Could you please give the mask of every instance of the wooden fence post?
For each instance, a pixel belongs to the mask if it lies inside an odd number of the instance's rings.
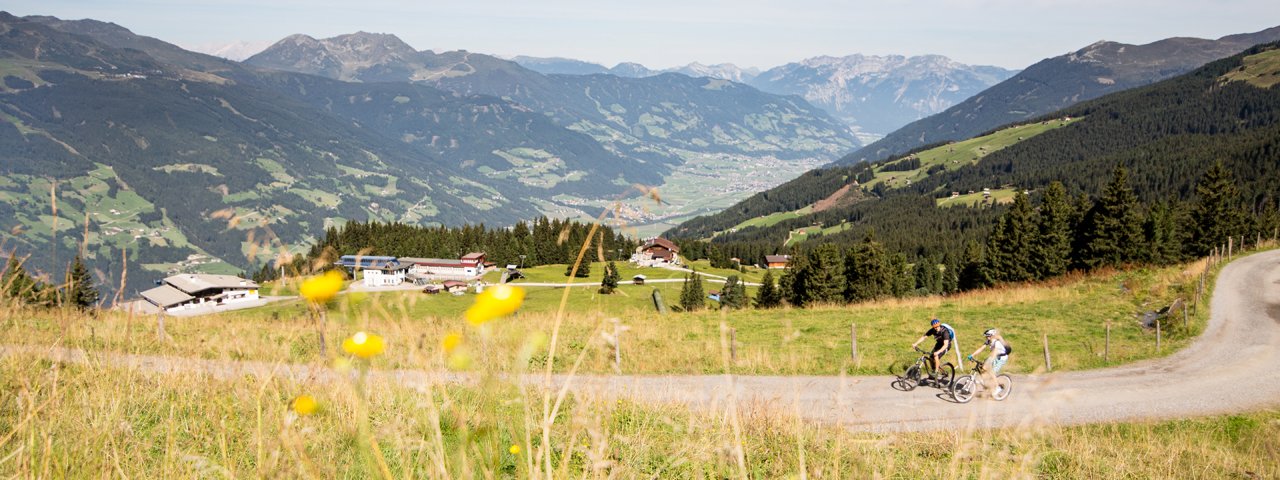
[[[1047,338],[1047,333],[1045,333],[1042,338],[1043,338],[1044,359],[1046,366],[1046,371],[1052,371],[1050,350],[1049,349],[1049,344]]]
[[[1107,320],[1106,327],[1106,334],[1104,346],[1104,363],[1109,363],[1109,350],[1111,334],[1111,322]]]
[[[858,351],[856,329],[856,323],[851,323],[850,338],[851,341],[850,348],[851,361],[856,365],[858,358]]]
[[[1157,354],[1161,349],[1161,340],[1162,334],[1161,323],[1159,318],[1155,319],[1156,329],[1156,348]]]
[[[1187,308],[1185,304],[1184,304],[1182,309],[1184,324],[1184,331],[1189,331],[1189,325]]]

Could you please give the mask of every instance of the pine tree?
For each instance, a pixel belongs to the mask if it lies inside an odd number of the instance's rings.
[[[1128,171],[1122,167],[1117,166],[1112,180],[1103,190],[1102,194],[1085,217],[1081,230],[1084,237],[1084,250],[1080,256],[1085,265],[1092,268],[1102,266],[1116,266],[1139,259],[1141,255],[1141,221],[1138,214],[1138,202],[1136,196],[1128,185]]]
[[[698,311],[705,307],[705,299],[706,295],[703,286],[701,277],[696,271],[687,275],[682,290],[680,301],[681,307],[686,311]]]
[[[88,269],[78,254],[74,259],[68,271],[64,294],[64,299],[68,304],[81,309],[87,309],[96,304],[100,294],[96,289]]]
[[[585,257],[578,268],[574,277],[579,278],[585,278],[590,276],[590,268],[591,262]],[[574,265],[571,263],[567,265],[564,275],[569,277],[573,272]]]
[[[1229,237],[1237,236],[1243,233],[1246,227],[1246,220],[1239,206],[1239,192],[1231,173],[1222,162],[1218,161],[1208,169],[1196,187],[1197,200],[1191,211],[1191,238],[1188,243],[1190,256],[1206,256],[1213,248],[1227,243]]]
[[[958,276],[958,286],[961,291],[965,291],[989,287],[995,283],[986,268],[986,264],[981,246],[975,242],[970,242],[967,246],[963,263]]]
[[[10,257],[3,273],[0,277],[0,294],[3,298],[25,304],[37,304],[42,295],[42,285],[28,274],[15,255]]]
[[[891,270],[890,261],[881,244],[875,240],[874,233],[869,231],[862,242],[849,250],[845,257],[845,267],[847,279],[846,286],[843,293],[844,299],[849,302],[856,302],[874,299],[890,294],[893,290],[894,280],[894,274]]]
[[[843,260],[839,247],[833,244],[825,243],[811,250],[808,255],[809,259],[807,279],[808,300],[812,302],[827,303],[839,302],[843,300],[842,294],[846,284]]]
[[[1072,234],[1075,227],[1071,222],[1075,215],[1073,207],[1062,183],[1054,180],[1045,190],[1037,218],[1037,226],[1038,236],[1033,240],[1030,258],[1035,277],[1042,279],[1064,274],[1067,270],[1071,256]]]
[[[774,278],[771,270],[766,270],[761,282],[761,286],[757,293],[755,304],[756,308],[768,309],[781,306],[782,296],[780,288],[774,285]]]
[[[780,292],[783,298],[791,305],[797,307],[803,307],[809,303],[809,297],[807,289],[807,280],[806,276],[809,271],[808,261],[809,255],[805,252],[793,251],[788,267],[779,280]]]
[[[602,280],[600,292],[604,294],[612,294],[619,284],[619,274],[615,262],[610,261],[606,264],[604,276]]]
[[[745,284],[740,281],[739,276],[732,275],[727,277],[720,295],[720,303],[722,308],[735,309],[740,309],[746,306],[749,300],[746,296],[745,288]]]
[[[987,250],[987,261],[989,272],[997,281],[1025,281],[1033,278],[1031,258],[1032,244],[1036,231],[1028,198],[1022,191],[1015,192],[1013,205],[998,221],[995,230],[989,238]]]
[[[1143,232],[1146,246],[1142,260],[1156,264],[1169,264],[1180,260],[1183,247],[1178,226],[1178,213],[1174,211],[1166,204],[1162,202],[1154,205],[1151,209],[1143,226]]]

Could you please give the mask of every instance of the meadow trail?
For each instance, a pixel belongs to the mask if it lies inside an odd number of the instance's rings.
[[[1280,321],[1280,249],[1237,259],[1221,270],[1211,303],[1212,315],[1204,334],[1186,348],[1167,357],[1111,368],[1087,371],[1014,376],[1014,390],[1003,403],[980,397],[968,404],[956,404],[939,390],[925,386],[906,393],[892,389],[890,376],[837,377],[803,376],[658,375],[600,375],[554,376],[550,382],[557,388],[567,381],[575,395],[600,399],[626,398],[641,402],[685,405],[696,410],[722,411],[735,403],[743,414],[789,413],[811,421],[858,430],[884,431],[958,429],[1168,419],[1246,411],[1280,405]],[[292,364],[119,354],[99,354],[67,349],[2,346],[0,356],[24,352],[67,363],[90,363],[172,375],[202,374],[229,380],[251,375],[284,377],[307,381],[332,382],[344,375],[326,368]],[[469,375],[412,371],[378,371],[372,376],[413,388],[432,382],[467,382]],[[1020,344],[1012,362],[1042,362],[1039,346]],[[528,385],[545,385],[544,376],[530,373],[522,379]],[[912,339],[902,339],[905,350]]]

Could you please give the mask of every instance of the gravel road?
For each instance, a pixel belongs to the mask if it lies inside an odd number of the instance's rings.
[[[860,430],[886,431],[1000,427],[1034,424],[1066,424],[1174,418],[1235,412],[1280,406],[1280,278],[1280,251],[1269,251],[1235,260],[1223,269],[1217,280],[1209,325],[1203,335],[1184,350],[1164,358],[1090,371],[1014,376],[1014,391],[1003,403],[980,397],[967,404],[954,404],[936,388],[922,387],[907,393],[890,388],[893,377],[789,377],[702,375],[645,376],[585,375],[552,378],[557,386],[568,380],[576,394],[607,399],[623,397],[645,402],[680,404],[697,409],[721,410],[735,403],[741,408],[795,413],[805,419]],[[0,346],[0,356],[22,351],[37,351],[49,358],[69,362],[94,362],[168,374],[204,374],[234,380],[247,374],[270,375],[322,382],[335,380],[340,374],[326,369],[295,365],[118,354],[88,354],[77,350]],[[466,381],[465,376],[415,371],[383,371],[376,375],[413,388],[432,382]],[[1019,362],[1039,362],[1039,349],[1029,345],[1019,350]],[[538,386],[546,381],[541,375],[528,375],[524,381]]]

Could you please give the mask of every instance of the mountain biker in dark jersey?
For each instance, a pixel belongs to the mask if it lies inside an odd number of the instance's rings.
[[[939,320],[935,318],[930,321],[931,326],[912,346],[913,350],[921,343],[931,336],[936,338],[934,347],[931,355],[929,359],[930,363],[929,379],[933,381],[936,377],[936,372],[942,356],[948,352],[955,338],[949,329],[944,328]]]

